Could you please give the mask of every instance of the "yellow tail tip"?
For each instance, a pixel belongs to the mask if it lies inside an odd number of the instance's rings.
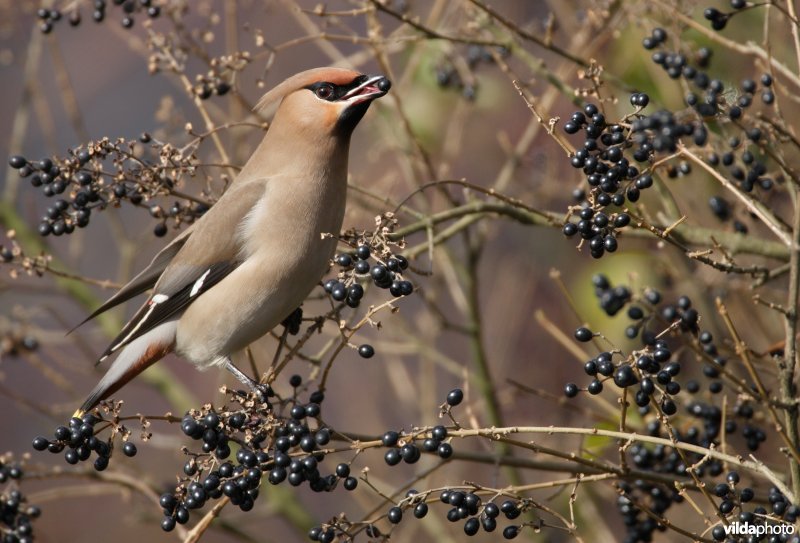
[[[86,412],[81,409],[79,409],[75,411],[72,416],[74,418],[82,418],[85,414]]]

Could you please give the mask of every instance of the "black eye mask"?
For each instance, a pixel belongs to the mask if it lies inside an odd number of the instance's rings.
[[[304,88],[311,90],[317,97],[324,100],[333,102],[339,100],[343,97],[350,91],[365,82],[369,78],[365,75],[361,75],[353,80],[352,82],[346,85],[337,85],[327,82],[318,82]]]

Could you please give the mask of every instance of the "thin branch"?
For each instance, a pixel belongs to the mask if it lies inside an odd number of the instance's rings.
[[[419,31],[429,39],[443,40],[448,42],[481,45],[491,47],[501,47],[510,48],[511,43],[476,38],[445,35],[420,23],[415,19],[392,9],[379,0],[368,0],[376,9],[393,17]]]
[[[792,241],[789,233],[783,227],[781,221],[777,219],[769,209],[740,190],[729,180],[717,172],[714,168],[709,165],[701,158],[682,144],[679,144],[680,153],[690,159],[705,170],[734,196],[738,199],[755,215],[788,247],[792,247]]]
[[[668,12],[669,16],[674,18],[690,27],[712,41],[720,44],[738,53],[749,56],[753,56],[760,59],[769,65],[786,79],[798,87],[800,87],[800,77],[758,45],[751,41],[748,41],[744,44],[722,36],[720,32],[713,30],[706,25],[701,23],[682,13],[673,5],[668,4],[663,0],[654,0],[654,3],[662,9]]]
[[[509,19],[503,16],[495,10],[482,2],[478,0],[468,0],[474,5],[486,13],[523,39],[530,41],[581,67],[586,68],[590,65],[584,60],[555,45],[551,41],[542,39],[537,36],[526,31]]]
[[[762,404],[766,406],[773,421],[776,430],[786,444],[789,452],[795,462],[790,462],[790,466],[800,466],[800,453],[798,453],[797,443],[791,436],[791,431],[789,427],[784,427],[780,420],[776,410],[769,400],[769,395],[763,383],[750,358],[749,351],[740,337],[725,306],[720,298],[716,298],[716,304],[719,312],[734,342],[736,352],[740,357],[758,392]],[[789,406],[784,409],[788,413],[794,409]],[[787,398],[781,398],[785,401]],[[796,439],[796,430],[794,436]]]
[[[210,511],[207,512],[194,527],[191,531],[188,532],[183,540],[183,543],[197,543],[210,526],[212,521],[217,518],[224,507],[229,503],[230,499],[226,496],[225,496],[217,502]]]
[[[539,210],[534,213],[521,208],[516,205],[500,204],[490,202],[474,201],[463,205],[435,213],[425,218],[400,228],[388,237],[392,240],[400,240],[419,232],[425,232],[432,226],[448,221],[462,219],[450,229],[438,233],[433,240],[437,244],[442,243],[462,229],[470,226],[476,222],[494,214],[507,217],[525,225],[559,227],[565,222],[563,213]],[[751,236],[745,236],[732,232],[695,226],[682,225],[670,231],[670,237],[678,242],[688,245],[707,247],[712,238],[718,240],[729,254],[749,254],[782,260],[789,260],[789,249],[782,243],[770,241]],[[652,233],[647,229],[626,229],[625,237],[652,238]],[[405,252],[413,256],[425,251],[428,243],[423,246],[415,247]],[[749,269],[742,273],[752,273]],[[689,251],[684,246],[683,251]]]
[[[781,399],[786,402],[790,402],[785,411],[787,432],[791,443],[796,451],[800,442],[798,424],[800,415],[795,401],[797,397],[797,390],[794,382],[797,362],[798,300],[800,293],[800,202],[795,202],[792,242],[790,257],[789,282],[787,300],[785,307],[786,311],[784,315],[784,334],[785,344],[784,358],[779,368],[779,376],[781,395]],[[794,491],[800,495],[800,463],[794,461],[790,464],[792,476],[792,483]]]

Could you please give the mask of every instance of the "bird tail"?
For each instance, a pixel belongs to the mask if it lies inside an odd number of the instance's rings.
[[[174,346],[177,327],[177,320],[170,320],[159,325],[128,344],[116,358],[104,376],[95,387],[81,406],[72,416],[80,418],[100,402],[113,394],[132,379],[173,350]]]

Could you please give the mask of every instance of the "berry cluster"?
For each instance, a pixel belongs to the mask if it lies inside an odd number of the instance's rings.
[[[238,73],[243,71],[253,60],[252,55],[246,51],[237,51],[233,53],[209,59],[209,70],[205,73],[196,75],[192,91],[195,96],[203,101],[215,96],[223,96],[229,93],[232,89]],[[155,53],[150,60],[150,72],[165,71],[170,72],[173,68],[170,59]]]
[[[404,241],[392,241],[389,236],[394,230],[398,223],[393,213],[386,213],[376,218],[377,228],[373,232],[351,230],[345,233],[339,240],[353,249],[335,255],[331,264],[338,267],[337,277],[324,281],[323,286],[324,290],[334,302],[358,309],[365,294],[365,286],[371,284],[380,289],[388,290],[393,297],[403,297],[411,295],[414,291],[414,285],[402,275],[410,266],[408,259],[398,252],[404,248]],[[370,344],[362,344],[357,349],[360,356],[364,358],[371,358],[376,352]]]
[[[115,7],[120,7],[123,14],[121,25],[125,28],[130,28],[134,26],[136,14],[144,12],[149,18],[154,19],[159,17],[161,13],[161,7],[151,0],[112,0],[111,4]],[[62,20],[63,16],[61,10],[57,9],[40,8],[36,13],[41,21],[39,27],[42,33],[47,34],[51,32],[55,24]],[[92,19],[99,24],[107,18],[107,0],[94,0],[89,4],[92,4]],[[76,27],[80,25],[82,18],[80,7],[81,4],[76,2],[69,10],[68,20],[71,26]]]
[[[19,277],[21,272],[30,277],[41,277],[51,270],[50,266],[53,259],[52,255],[44,252],[33,253],[33,257],[25,251],[24,246],[17,241],[17,231],[9,230],[5,233],[10,242],[10,246],[0,246],[0,265],[7,264],[9,269],[9,275],[14,278]],[[32,327],[26,321],[30,320],[23,315],[19,315],[11,321],[7,322],[0,321],[0,339],[2,351],[7,354],[16,355],[26,351],[33,351],[39,347],[39,342],[30,331]]]
[[[632,483],[623,482],[618,485],[621,495],[617,502],[617,506],[627,528],[626,542],[634,543],[651,541],[654,530],[664,531],[666,527],[654,521],[652,517],[644,513],[643,509],[662,517],[673,504],[682,502],[683,498],[672,486],[639,479]],[[628,451],[630,461],[639,469],[679,477],[687,477],[690,465],[695,476],[701,479],[719,477],[725,472],[722,462],[715,459],[708,459],[699,454],[684,451],[680,453],[671,447],[660,445],[651,447],[641,444],[633,444]],[[752,511],[745,511],[744,504],[754,499],[754,490],[746,487],[736,491],[735,485],[739,483],[739,476],[735,471],[726,475],[726,483],[709,484],[715,495],[723,500],[718,504],[719,512],[732,520],[753,523],[754,516],[763,518],[767,513],[763,507],[757,507]],[[689,427],[685,432],[673,428],[673,435],[679,441],[705,447],[719,444],[709,437],[716,434],[713,428],[706,432],[700,432],[696,427]],[[776,488],[770,492],[770,503],[778,504],[773,509],[773,518],[778,519],[785,513],[784,521],[794,522],[800,509],[789,504]],[[647,426],[647,435],[661,436],[659,421],[651,421]],[[715,418],[719,428],[720,411],[716,408],[708,408],[707,421]],[[724,532],[714,531],[713,538],[718,541],[724,540]],[[735,426],[734,421],[727,421],[726,426]],[[706,431],[714,425],[706,423]],[[729,518],[738,511],[738,518]],[[698,408],[690,406],[690,411]]]
[[[318,391],[312,393],[307,403],[299,402],[296,391],[291,399],[280,399],[270,387],[265,387],[265,401],[252,394],[228,391],[229,406],[217,410],[209,405],[186,414],[180,423],[184,434],[202,444],[199,452],[185,451],[189,457],[183,468],[183,475],[174,491],[163,494],[160,502],[164,510],[163,529],[170,532],[176,525],[188,522],[191,510],[202,508],[207,502],[225,496],[243,511],[251,510],[259,494],[263,475],[273,486],[287,481],[292,487],[307,484],[313,492],[331,492],[341,483],[347,491],[357,488],[358,480],[351,476],[349,463],[339,463],[331,474],[324,475],[320,468],[326,454],[324,448],[332,439],[332,431],[321,422],[321,404],[325,395]],[[295,375],[288,380],[295,391],[302,385],[302,377]],[[239,447],[232,459],[232,443]]]
[[[705,462],[699,462],[704,457],[695,453],[685,451],[680,453],[671,447],[660,445],[651,448],[638,444],[631,447],[629,453],[630,461],[638,468],[658,473],[686,477],[688,468],[692,466],[693,473],[700,478],[707,477],[717,477],[723,473],[723,465],[718,459],[709,459]],[[710,423],[706,424],[703,431],[694,426],[689,426],[684,430],[673,428],[674,436],[677,441],[705,447],[716,445],[719,432],[720,410],[709,409],[705,414],[707,422],[716,416],[716,428]],[[646,427],[646,434],[655,437],[662,437],[664,430],[658,420],[651,420]]]
[[[471,44],[466,47],[465,52],[457,57],[446,57],[439,61],[435,68],[436,83],[443,88],[455,89],[460,92],[462,96],[468,100],[474,100],[477,95],[477,79],[475,73],[482,65],[494,64],[495,60],[491,51],[482,45]],[[502,57],[508,56],[509,52],[507,48],[501,47],[497,49],[496,54]]]
[[[191,88],[194,95],[203,100],[207,99],[214,95],[222,96],[231,91],[235,73],[242,70],[251,60],[249,52],[235,52],[234,54],[210,59],[211,68],[207,74],[197,76],[195,85]],[[122,13],[121,24],[124,28],[129,29],[134,27],[137,16],[144,14],[150,19],[157,19],[166,7],[166,2],[155,0],[92,0],[92,19],[99,24],[107,18],[107,8],[109,3],[115,8],[120,8]],[[55,24],[63,19],[62,10],[56,9],[41,8],[36,12],[40,20],[39,29],[46,34],[52,32]],[[148,61],[151,74],[166,68],[169,72],[175,67],[172,60],[157,53],[152,55]],[[69,10],[68,20],[73,27],[79,26],[82,20],[80,4],[76,2]],[[185,5],[179,9],[186,11]],[[151,47],[158,47],[154,42]]]
[[[728,221],[732,216],[732,207],[729,201],[723,197],[718,195],[716,195],[709,198],[708,204],[711,211],[720,221]],[[733,219],[733,227],[734,231],[744,234],[748,233],[748,228],[745,223],[738,219]],[[713,163],[717,162],[713,154],[709,158],[709,162],[713,164]]]
[[[324,284],[324,289],[335,302],[344,302],[348,306],[354,308],[358,307],[364,294],[364,287],[356,281],[360,278],[368,277],[376,287],[389,290],[392,296],[398,297],[410,295],[413,291],[413,283],[402,278],[402,271],[407,269],[409,265],[408,260],[401,255],[382,255],[374,257],[376,262],[370,266],[369,260],[372,255],[369,245],[362,244],[357,246],[354,253],[342,253],[334,256],[334,263],[340,267],[339,277],[344,279],[329,279]]]
[[[416,435],[401,434],[395,431],[387,431],[381,438],[382,445],[388,448],[384,456],[386,464],[393,467],[403,461],[408,464],[414,464],[421,458],[420,448],[413,441]],[[443,459],[451,458],[453,451],[452,445],[445,440],[448,435],[446,426],[438,425],[431,429],[429,437],[425,437],[422,443],[422,448],[425,452],[436,453]]]
[[[621,285],[613,288],[607,277],[602,274],[597,274],[592,279],[595,290],[595,296],[598,298],[601,309],[609,316],[614,316],[630,301],[632,295],[630,290],[627,286]]]
[[[206,59],[211,67],[207,73],[196,76],[192,91],[196,97],[205,100],[213,96],[223,96],[231,90],[236,73],[244,69],[251,61],[251,55],[245,51],[237,51],[229,55]],[[122,12],[121,25],[127,29],[133,28],[137,17],[145,14],[149,20],[156,19],[162,14],[162,10],[171,10],[165,0],[92,0],[92,19],[99,24],[106,19],[108,3]],[[175,70],[174,51],[167,55],[163,54],[165,47],[179,47],[173,40],[164,40],[152,40],[148,45],[155,51],[149,56],[148,67],[150,73]],[[63,18],[62,11],[58,9],[40,8],[37,12],[40,22],[40,30],[46,34],[51,33],[55,25]],[[79,1],[70,6],[68,18],[71,26],[76,27],[80,25],[82,18]],[[182,3],[178,10],[184,14],[188,6]],[[188,54],[190,50],[186,49],[181,54]]]
[[[708,389],[713,395],[722,391],[723,383],[718,378],[727,361],[718,351],[710,332],[700,330],[700,316],[688,296],[680,296],[675,304],[663,303],[661,294],[655,289],[647,288],[635,297],[625,285],[613,287],[606,276],[598,273],[592,279],[600,306],[610,317],[625,309],[628,318],[634,322],[625,328],[625,335],[630,339],[640,338],[643,349],[636,351],[617,364],[612,363],[613,354],[605,351],[584,364],[586,374],[594,378],[586,390],[592,394],[599,394],[603,389],[603,381],[610,377],[618,387],[625,388],[638,384],[640,388],[635,394],[634,400],[644,414],[648,411],[651,397],[661,390],[660,406],[664,414],[673,415],[677,408],[671,398],[679,393],[683,387],[674,379],[681,371],[681,363],[673,358],[673,353],[666,339],[658,332],[666,326],[682,340],[691,344],[703,362],[703,373],[710,381]],[[580,327],[573,333],[577,341],[590,342],[596,335],[587,327]],[[565,394],[569,397],[575,397],[581,389],[575,383],[568,383],[565,387]],[[697,393],[701,386],[693,380],[686,383],[690,393]]]
[[[203,73],[199,73],[194,76],[194,83],[189,89],[192,95],[201,100],[207,100],[214,96],[220,97],[228,94],[235,89],[234,85],[239,73],[244,71],[253,60],[251,53],[247,51],[234,51],[234,52],[214,57],[203,57],[203,64],[208,64],[208,69]],[[160,72],[171,73],[175,71],[173,47],[179,47],[166,35],[163,40],[151,40],[150,44],[152,52],[148,60],[148,70],[152,75]],[[191,47],[186,47],[179,53],[183,56],[188,56],[196,54],[196,50]],[[207,35],[213,37],[213,23]],[[186,6],[180,8],[185,10]]]
[[[784,178],[779,174],[774,177],[769,176],[763,152],[757,147],[763,135],[760,129],[754,128],[745,131],[745,142],[736,136],[732,136],[727,143],[729,150],[709,153],[706,158],[707,163],[715,167],[724,166],[728,174],[742,191],[752,193],[757,188],[764,192],[769,191],[774,187],[776,182],[782,183]],[[729,219],[731,215],[730,204],[716,195],[709,200],[709,205],[712,211],[717,218],[724,221]],[[738,226],[734,223],[735,230],[745,233],[744,226]]]
[[[123,139],[112,141],[104,139],[70,151],[67,157],[44,158],[40,160],[30,160],[20,155],[12,156],[8,163],[24,178],[29,178],[32,187],[40,188],[46,197],[55,199],[42,218],[37,231],[44,236],[69,234],[88,225],[93,213],[109,206],[118,206],[125,200],[138,207],[145,207],[158,222],[154,229],[155,236],[163,236],[167,231],[167,220],[172,221],[176,226],[192,222],[208,209],[208,205],[179,200],[166,209],[148,202],[155,197],[169,195],[182,172],[194,172],[194,156],[183,156],[177,149],[153,141],[149,134],[143,134],[137,142],[127,142]],[[141,155],[140,144],[152,144],[152,151],[158,154],[158,162],[147,162]],[[105,161],[111,161],[110,169]],[[113,170],[116,174],[104,173]]]
[[[22,468],[17,464],[8,460],[6,457],[0,457],[0,484],[4,484],[10,480],[19,480],[23,474]]]
[[[641,340],[642,348],[626,354],[618,350],[603,352],[584,363],[585,373],[592,378],[585,390],[591,394],[601,394],[605,382],[612,380],[616,387],[634,389],[633,400],[643,418],[655,410],[657,415],[646,423],[644,434],[655,437],[666,437],[705,448],[719,447],[724,433],[729,444],[738,432],[749,451],[756,451],[767,438],[767,433],[755,423],[753,404],[745,395],[739,395],[733,405],[714,400],[725,387],[721,377],[728,363],[711,333],[701,328],[701,317],[688,296],[682,295],[673,303],[666,303],[658,291],[648,287],[635,294],[625,285],[613,286],[603,274],[591,278],[601,307],[610,317],[624,311],[633,324],[626,326],[626,337]],[[668,507],[683,500],[671,486],[637,479],[634,483],[621,483],[618,487],[620,494],[617,505],[628,531],[626,540],[632,543],[651,541],[654,531],[666,529],[643,510],[663,516]],[[698,479],[716,478],[724,474],[724,464],[720,460],[666,446],[635,443],[626,449],[628,460],[639,470],[679,477],[689,477],[689,468]],[[762,510],[746,511],[743,504],[753,500],[753,490],[748,487],[733,493],[739,475],[728,475],[727,483],[717,484],[717,496],[723,499],[719,506],[721,513],[727,516],[737,511],[740,520],[764,514]],[[676,380],[685,365],[678,353],[693,354],[707,383],[706,391],[697,379],[689,379],[683,386]],[[800,510],[775,491],[770,494],[770,503],[778,503],[775,519],[790,510],[790,523]],[[585,326],[575,330],[575,338],[582,342],[592,341],[597,335]],[[575,383],[567,383],[564,394],[574,398],[582,390]],[[682,399],[684,417],[678,422],[668,423],[679,411],[678,397]],[[744,391],[749,385],[729,376]]]
[[[575,111],[563,129],[569,134],[574,134],[583,129],[586,135],[585,145],[570,158],[572,166],[583,170],[590,188],[589,200],[577,212],[580,219],[578,223],[566,222],[562,232],[569,238],[579,233],[582,240],[588,240],[592,257],[599,258],[606,252],[614,252],[618,249],[617,237],[618,231],[630,223],[630,216],[625,212],[608,212],[606,208],[612,205],[619,207],[624,205],[626,195],[630,201],[638,201],[638,190],[631,182],[640,176],[640,171],[624,156],[623,149],[630,146],[627,129],[620,125],[608,125],[604,116],[594,104],[587,104],[582,111]],[[580,188],[573,196],[583,201],[587,193]],[[636,103],[646,103],[647,96],[637,92]]]
[[[501,513],[508,520],[514,520],[532,507],[532,502],[524,499],[507,499],[499,505],[492,501],[484,503],[474,488],[454,488],[446,488],[438,494],[438,501],[448,506],[445,516],[450,523],[463,522],[464,534],[474,537],[482,528],[486,532],[495,532]],[[432,428],[409,433],[387,432],[381,437],[381,444],[388,448],[384,458],[387,464],[394,466],[403,461],[410,464],[417,462],[421,455],[419,447],[414,444],[414,440],[423,439],[422,448],[425,452],[436,453],[443,459],[449,459],[454,452],[448,440],[448,431],[445,426],[437,425]],[[432,490],[422,492],[412,489],[406,493],[405,498],[386,511],[386,519],[393,525],[400,524],[409,510],[417,520],[426,517],[432,504],[437,503]],[[308,534],[310,540],[328,543],[336,540],[338,533],[352,538],[354,526],[341,517],[314,528]],[[450,414],[451,409],[461,404],[464,397],[463,391],[457,388],[450,391],[442,407],[442,413]],[[502,529],[504,539],[514,539],[525,525],[511,524]],[[382,537],[379,529],[371,523],[362,527],[369,537],[378,539]]]
[[[650,188],[654,184],[651,167],[641,172],[626,155],[626,150],[635,163],[652,163],[657,153],[675,152],[682,137],[693,136],[696,142],[704,138],[705,130],[701,122],[689,120],[681,123],[671,112],[661,111],[648,115],[637,114],[633,122],[624,124],[608,124],[596,105],[590,103],[585,106],[583,111],[576,111],[564,126],[565,133],[574,134],[583,128],[587,137],[582,148],[575,152],[571,159],[572,166],[583,170],[590,189],[590,199],[578,212],[582,222],[576,223],[566,223],[563,234],[570,236],[580,232],[582,238],[589,240],[594,256],[603,256],[602,245],[615,237],[617,229],[629,225],[630,219],[627,213],[621,212],[609,216],[604,210],[611,205],[622,207],[626,201],[637,202],[643,190]],[[667,170],[670,176],[685,175],[692,171],[687,163],[682,163],[679,168]],[[635,93],[632,97],[633,104],[646,104],[649,100],[644,93]],[[582,189],[573,194],[580,200],[587,195]],[[600,236],[600,244],[596,249],[591,242]],[[614,242],[612,251],[605,247],[610,253],[617,249]]]
[[[214,77],[198,76],[197,81],[193,89],[195,95],[202,100],[206,100],[213,96],[213,95],[222,96],[228,93],[232,88],[230,83],[219,77]]]
[[[32,521],[42,515],[39,506],[27,505],[27,500],[20,490],[12,489],[0,492],[0,531],[3,543],[31,543],[33,539],[33,532]]]
[[[773,187],[773,180],[764,176],[767,170],[764,158],[759,148],[766,140],[764,131],[752,119],[749,126],[743,125],[745,111],[752,106],[755,95],[760,93],[758,83],[752,79],[743,79],[738,88],[726,89],[723,82],[718,79],[712,79],[701,69],[709,66],[712,51],[701,47],[696,54],[696,66],[692,66],[683,53],[660,50],[653,54],[653,61],[664,69],[672,79],[682,78],[695,89],[684,97],[686,104],[694,109],[701,117],[710,118],[723,113],[733,126],[742,132],[744,139],[735,133],[729,137],[727,144],[731,150],[718,154],[712,151],[707,158],[708,163],[716,168],[721,164],[727,167],[729,175],[740,184],[741,189],[750,193],[756,185],[765,191]],[[760,97],[762,103],[768,106],[774,104],[773,77],[769,74],[763,74],[760,79],[761,86]],[[706,144],[708,136],[706,127],[693,133],[694,143],[700,147]],[[712,202],[712,209],[720,219],[728,218],[729,210],[724,204],[717,206]],[[736,101],[730,101],[725,93],[737,95]]]
[[[684,499],[675,489],[671,489],[664,485],[645,481],[640,479],[633,483],[623,482],[618,484],[619,496],[616,503],[618,511],[622,517],[626,530],[625,543],[652,542],[654,532],[667,530],[665,526],[643,512],[643,508],[662,517],[674,503],[681,503]]]
[[[706,8],[703,13],[705,19],[709,21],[713,29],[719,31],[723,30],[732,17],[746,10],[759,7],[765,5],[762,3],[748,3],[747,0],[730,0],[730,4],[734,11],[732,12],[723,12],[715,8],[711,7]]]
[[[499,505],[492,501],[484,503],[479,495],[468,488],[448,488],[440,492],[438,501],[448,507],[445,517],[448,521],[454,523],[463,522],[463,531],[468,536],[474,536],[482,529],[489,534],[497,530],[498,520],[502,514],[506,520],[514,520],[531,507],[531,503],[523,499],[519,500],[511,499],[505,500]],[[402,521],[405,510],[412,510],[414,518],[421,519],[427,516],[430,509],[429,502],[435,503],[428,498],[430,492],[420,493],[414,490],[410,490],[400,504],[389,509],[387,516],[390,523],[397,524]],[[503,538],[509,540],[517,537],[524,525],[510,524],[503,528],[502,532]]]
[[[12,326],[5,327],[0,321],[0,355],[18,356],[21,352],[31,352],[39,349],[39,342],[36,337],[25,330],[24,327]]]
[[[591,255],[597,259],[618,249],[618,233],[632,221],[625,204],[638,202],[643,191],[653,186],[655,175],[661,170],[669,179],[689,175],[692,170],[689,162],[669,160],[669,155],[680,151],[681,146],[703,148],[707,163],[716,168],[725,168],[719,173],[731,178],[744,192],[768,191],[777,183],[783,182],[779,174],[771,175],[767,167],[765,146],[768,141],[768,131],[755,115],[745,116],[746,110],[752,106],[756,93],[767,107],[774,103],[773,78],[768,73],[760,77],[761,90],[755,80],[745,79],[738,88],[727,89],[721,80],[712,78],[704,71],[710,64],[712,51],[704,46],[692,53],[667,50],[664,46],[668,39],[667,31],[657,27],[643,41],[643,48],[653,51],[652,60],[673,79],[683,79],[691,91],[684,97],[689,110],[678,112],[661,110],[651,114],[641,113],[651,102],[647,94],[635,91],[629,100],[636,109],[618,122],[609,122],[596,104],[587,103],[582,110],[574,112],[564,126],[566,134],[584,133],[584,143],[571,157],[571,166],[583,171],[588,187],[573,190],[573,197],[582,204],[569,210],[568,218],[577,215],[578,220],[565,222],[563,232],[568,238],[576,235],[588,242]],[[732,214],[730,203],[716,195],[709,202],[713,213],[721,220],[727,220]],[[723,136],[712,136],[707,122],[720,121]],[[729,150],[716,150],[725,133],[730,134],[727,143]],[[733,223],[736,231],[746,233],[746,226],[738,220]],[[728,97],[734,92],[738,98],[732,101]]]
[[[406,246],[404,240],[394,241],[390,237],[399,224],[393,212],[386,212],[375,218],[376,227],[374,231],[364,231],[348,230],[338,240],[351,247],[350,251],[336,254],[332,263],[340,267],[336,278],[324,282],[325,289],[336,302],[344,302],[350,307],[358,307],[364,292],[363,287],[359,288],[358,279],[369,278],[376,287],[389,290],[394,297],[408,296],[414,291],[413,284],[403,278],[402,272],[410,267],[408,260],[398,252]],[[370,259],[375,261],[370,265]]]
[[[24,476],[23,468],[8,455],[0,456],[0,484],[8,484],[0,493],[0,540],[4,543],[29,543],[33,541],[32,521],[42,515],[39,506],[28,505],[26,497],[19,489],[19,482]]]
[[[656,28],[651,35],[643,40],[643,47],[648,50],[657,49],[652,55],[652,61],[663,69],[671,79],[682,79],[693,89],[685,96],[685,101],[700,117],[708,119],[720,113],[725,113],[730,121],[740,120],[745,110],[752,105],[754,96],[758,91],[757,83],[750,79],[745,79],[738,89],[726,89],[722,80],[711,78],[704,70],[709,67],[712,57],[712,50],[706,47],[699,48],[695,53],[686,54],[679,51],[671,51],[661,47],[667,40],[667,32],[660,28]],[[761,80],[763,87],[760,96],[762,102],[768,106],[773,104],[775,97],[772,88],[772,77],[768,74],[764,74]],[[707,135],[704,128],[700,131],[692,134],[696,144],[702,146],[705,142]],[[731,103],[725,94],[733,90],[739,98]]]
[[[752,488],[744,486],[740,487],[740,475],[736,472],[729,472],[726,476],[726,482],[720,483],[713,487],[713,492],[715,496],[721,499],[718,506],[719,512],[729,520],[758,526],[767,524],[769,520],[791,525],[795,524],[800,514],[800,507],[790,504],[780,490],[775,487],[770,488],[767,498],[771,511],[760,504],[751,510],[746,510],[746,504],[757,499],[756,493]],[[712,529],[711,535],[714,541],[728,541],[727,536],[723,527],[719,525]],[[768,541],[791,541],[783,536],[774,536]]]
[[[95,457],[93,464],[95,470],[103,471],[108,467],[110,459],[115,449],[114,439],[117,434],[122,436],[121,450],[125,456],[132,457],[137,454],[137,446],[129,440],[130,432],[116,421],[116,416],[109,420],[102,419],[91,413],[86,413],[82,418],[74,417],[70,419],[69,426],[58,426],[54,432],[54,439],[50,440],[42,436],[36,437],[31,444],[36,451],[48,451],[55,454],[64,452],[65,461],[69,464],[74,465],[80,462],[90,460],[94,451]],[[108,427],[112,428],[109,437],[103,441],[97,434]]]

